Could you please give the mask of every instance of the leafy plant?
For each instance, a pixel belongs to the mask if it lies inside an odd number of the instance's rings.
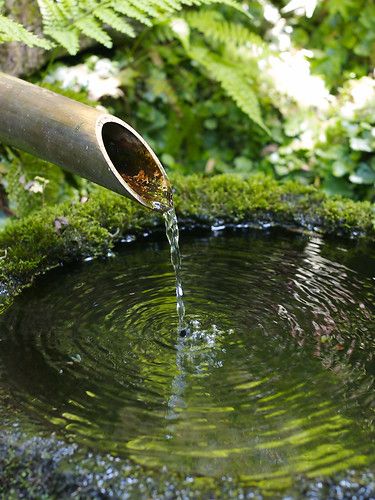
[[[84,0],[39,0],[44,29],[44,38],[38,38],[52,47],[63,46],[72,54],[78,50],[81,35],[90,36],[108,47],[112,45],[110,26],[130,36],[125,43],[110,54],[110,59],[82,56],[79,65],[72,68],[79,76],[71,88],[82,91],[70,97],[87,99],[88,86],[82,83],[82,75],[92,75],[101,93],[90,97],[137,128],[154,149],[168,169],[184,173],[203,172],[208,175],[229,171],[244,176],[262,171],[284,180],[295,179],[306,184],[313,184],[328,193],[373,200],[375,196],[374,129],[374,105],[370,100],[359,105],[363,96],[375,91],[372,77],[357,78],[370,73],[373,62],[375,29],[369,29],[373,21],[371,1],[355,0],[317,2],[315,12],[310,11],[308,20],[303,14],[308,9],[292,11],[291,5],[312,5],[309,1],[289,2],[288,9],[283,8],[287,1],[255,0],[245,5],[249,14],[245,17],[243,8],[231,0],[221,0],[213,7],[214,0]],[[326,89],[326,108],[317,108],[314,103],[306,107],[297,102],[293,93],[277,90],[275,73],[267,76],[267,63],[299,52],[298,47],[305,48],[312,70],[323,75],[331,93]],[[18,182],[22,174],[16,170],[8,175],[16,180],[13,185],[36,207],[58,199],[28,192]],[[38,176],[51,181],[44,186],[46,194],[54,185],[53,173],[46,171],[28,173],[26,185]],[[290,41],[289,49],[279,48],[276,36]],[[106,83],[102,68],[111,65],[113,69]],[[79,189],[70,180],[71,197],[78,197]],[[66,177],[56,179],[63,197]],[[266,15],[266,7],[274,9],[274,22]],[[10,166],[6,165],[2,183],[5,187]],[[113,97],[105,97],[105,91],[112,88],[118,91],[112,93]],[[18,195],[10,195],[13,208]],[[50,76],[55,66],[50,64],[47,72]],[[64,62],[58,71],[64,73]],[[25,157],[25,169],[29,160]]]
[[[367,0],[329,0],[319,2],[312,18],[308,19],[303,17],[292,15],[289,21],[294,28],[293,39],[296,45],[312,50],[311,64],[314,70],[324,76],[326,82],[330,88],[336,89],[349,78],[366,76],[375,63],[375,3]]]
[[[25,27],[6,16],[2,15],[2,11],[4,7],[5,0],[0,0],[0,43],[16,41],[22,42],[29,46],[34,47],[32,46],[40,47],[44,49],[50,49],[52,45],[48,40],[39,37],[34,34],[25,28]]]
[[[196,48],[190,51],[192,58],[201,64],[208,72],[211,77],[219,82],[224,90],[235,102],[242,111],[252,120],[266,131],[269,131],[262,121],[259,103],[255,93],[252,89],[251,82],[251,76],[247,70],[240,65],[211,54],[206,49]]]
[[[180,16],[172,19],[168,26],[164,26],[159,39],[159,43],[175,39],[179,40],[188,58],[200,67],[205,75],[210,79],[219,83],[225,92],[248,117],[268,134],[269,132],[262,118],[257,93],[260,71],[258,65],[259,58],[267,52],[267,47],[260,36],[243,24],[232,19],[228,12],[222,12],[218,9],[202,9],[198,11],[188,11]]]
[[[178,43],[180,37],[169,27],[164,26],[156,29],[133,50],[126,51],[119,49],[112,60],[120,69],[119,76],[124,89],[124,96],[117,99],[104,100],[104,104],[110,107],[112,112],[129,122],[145,136],[168,167],[184,172],[204,170],[208,173],[224,172],[233,169],[233,160],[237,161],[235,170],[242,174],[247,174],[253,159],[255,163],[260,151],[270,138],[261,125],[258,100],[259,72],[256,57],[246,55],[246,59],[229,52],[226,44],[205,45],[200,33],[189,27],[189,36],[184,43]],[[267,100],[262,97],[262,109],[268,111],[269,105]],[[235,106],[227,96],[231,92],[239,105]],[[246,36],[251,38],[251,32],[246,29]]]
[[[268,154],[262,162],[273,166],[276,175],[281,178],[294,178],[306,183],[313,183],[330,194],[337,194],[362,199],[375,200],[375,81],[368,76],[357,80],[350,80],[341,88],[337,97],[333,100],[329,109],[320,117],[313,112],[295,109],[290,118],[283,122],[283,131],[285,135],[281,140],[281,144]]]
[[[75,55],[79,49],[80,39],[82,35],[93,39],[108,48],[112,47],[112,40],[107,29],[109,27],[130,37],[135,37],[137,31],[134,23],[149,26],[166,18],[186,6],[196,6],[212,4],[214,0],[64,0],[37,0],[42,18],[44,39],[37,36],[27,30],[20,24],[1,14],[5,1],[0,0],[0,42],[13,41],[19,41],[31,46],[37,46],[47,49],[58,46],[64,47],[70,55]],[[220,0],[220,3],[230,5],[239,10],[239,5],[233,0]]]
[[[79,199],[81,193],[85,191],[85,182],[71,176],[58,167],[49,163],[22,152],[15,153],[8,148],[7,154],[3,156],[2,162],[0,156],[0,165],[4,172],[4,183],[6,190],[8,199],[9,207],[13,213],[19,216],[24,216],[47,205],[52,205],[70,199]]]

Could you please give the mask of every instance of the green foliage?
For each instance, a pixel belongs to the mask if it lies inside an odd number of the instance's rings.
[[[239,22],[233,22],[229,21],[217,10],[211,10],[189,11],[183,15],[184,18],[187,22],[190,28],[196,29],[206,38],[215,43],[221,43],[230,46],[232,45],[236,47],[247,46],[257,46],[266,49],[266,45],[260,36],[255,33]]]
[[[201,67],[203,68],[208,77],[220,84],[226,94],[231,97],[240,109],[255,123],[267,133],[269,132],[263,121],[257,95],[255,90],[258,86],[259,69],[257,64],[259,57],[266,51],[266,46],[259,35],[241,23],[229,18],[234,16],[223,15],[218,9],[202,9],[198,11],[188,12],[176,22],[186,21],[186,37],[179,36],[188,56]],[[175,29],[176,35],[179,30]]]
[[[253,121],[267,132],[269,131],[264,124],[261,115],[259,103],[255,93],[252,89],[251,72],[249,75],[248,67],[242,65],[237,62],[226,59],[210,53],[207,49],[201,48],[191,48],[189,53],[193,59],[202,65],[207,71],[211,78],[218,81],[221,85],[223,89],[234,101],[241,110]]]
[[[93,39],[108,48],[112,47],[112,40],[107,31],[108,27],[113,29],[130,37],[135,37],[137,30],[136,24],[150,26],[156,22],[160,22],[170,17],[176,12],[187,6],[198,6],[211,4],[214,0],[87,0],[83,1],[77,0],[37,0],[42,18],[43,24],[43,31],[47,39],[42,39],[28,31],[21,25],[0,14],[0,43],[6,41],[19,41],[31,46],[37,46],[47,49],[57,46],[63,46],[72,56],[79,51],[80,37],[83,35]],[[232,6],[236,9],[241,10],[240,6],[233,0],[220,0],[220,3]],[[4,3],[4,0],[0,1],[0,10]]]
[[[3,9],[4,5],[4,0],[0,0],[0,43],[15,41],[22,42],[29,46],[34,47],[39,47],[45,49],[51,49],[51,43],[47,40],[35,35],[20,24],[2,14]]]
[[[119,79],[123,97],[101,99],[101,104],[134,126],[148,141],[169,170],[183,173],[202,172],[211,175],[230,171],[244,177],[260,171],[286,181],[292,179],[315,186],[329,194],[339,194],[358,199],[375,200],[374,120],[375,112],[374,103],[369,99],[359,106],[356,95],[375,93],[372,77],[355,78],[371,72],[374,53],[373,5],[363,0],[318,2],[312,18],[306,19],[300,10],[286,13],[281,7],[287,2],[274,2],[280,21],[268,21],[263,15],[264,3],[255,1],[248,4],[249,16],[245,17],[243,8],[230,0],[223,0],[213,7],[214,0],[127,0],[117,1],[39,0],[45,35],[51,44],[64,46],[73,54],[78,50],[80,36],[85,33],[109,47],[112,43],[107,30],[108,25],[136,39],[111,53],[111,61],[116,66],[112,76]],[[311,68],[322,75],[332,91],[326,109],[300,105],[291,95],[287,96],[276,89],[276,83],[267,77],[267,61],[296,53],[295,47],[308,48]],[[276,32],[281,29],[281,36],[290,36],[293,44],[290,49],[278,53]],[[87,90],[83,85],[81,94],[70,94],[72,98],[87,100]],[[69,180],[73,198],[80,191]],[[89,61],[82,60],[92,73],[96,70]],[[43,201],[40,193],[33,193],[33,199]],[[45,171],[35,175],[50,180]],[[64,192],[64,176],[60,181],[60,192]],[[15,208],[17,195],[10,195]],[[55,183],[51,177],[51,183],[46,185],[50,190]],[[17,213],[27,213],[26,207]]]
[[[367,0],[327,0],[319,3],[312,19],[297,18],[292,16],[291,22],[295,27],[293,38],[296,44],[313,50],[312,67],[318,73],[323,75],[329,87],[338,88],[346,79],[354,76],[359,77],[366,76],[375,63],[375,3]]]
[[[375,99],[362,108],[352,110],[349,116],[340,116],[340,108],[345,98],[345,93],[341,97],[337,111],[331,118],[327,130],[327,141],[323,144],[318,144],[316,154],[324,166],[328,175],[324,185],[327,186],[327,179],[331,184],[334,192],[337,192],[337,188],[345,183],[352,191],[363,197],[371,199],[375,197]]]
[[[211,173],[234,171],[245,175],[249,173],[249,163],[255,165],[260,150],[266,145],[269,138],[257,124],[246,116],[227,96],[221,86],[217,84],[217,75],[211,78],[204,66],[191,59],[185,48],[172,39],[167,45],[156,45],[152,36],[142,47],[130,56],[119,50],[114,58],[115,63],[121,68],[119,74],[124,90],[124,96],[117,99],[103,99],[102,102],[115,114],[132,124],[147,139],[168,169],[186,173],[204,171]],[[250,93],[254,85],[240,80],[239,87]],[[216,63],[219,56],[210,54]],[[249,105],[245,97],[245,105]],[[233,76],[228,76],[230,82]]]
[[[100,2],[96,0],[87,0],[83,2],[76,0],[65,0],[59,3],[52,0],[38,0],[39,5],[43,20],[44,33],[50,37],[57,44],[62,46],[71,54],[76,54],[79,49],[79,41],[82,34],[107,47],[112,47],[112,41],[104,26],[108,26],[131,37],[135,37],[135,31],[128,20],[134,19],[141,23],[149,25],[152,20],[166,13],[170,9],[163,8],[164,3],[151,0],[137,5],[137,2],[125,0],[109,0]],[[174,8],[180,7],[177,1]],[[149,4],[151,9],[146,9]],[[155,4],[159,9],[155,10]]]
[[[163,24],[168,31],[167,23],[172,20],[169,37],[179,39],[190,57],[206,71],[209,77],[217,81],[245,114],[267,132],[262,119],[259,103],[254,88],[254,81],[257,74],[257,68],[239,56],[239,52],[227,50],[229,47],[236,48],[251,46],[264,47],[262,39],[242,24],[228,21],[217,11],[208,10],[187,12],[186,16],[174,19],[173,15],[186,6],[202,6],[212,4],[215,0],[144,0],[140,2],[133,0],[87,0],[83,2],[76,0],[37,0],[42,15],[44,35],[48,37],[46,48],[58,45],[63,46],[72,56],[78,52],[81,34],[93,39],[108,48],[112,47],[112,40],[105,27],[110,27],[130,37],[136,36],[135,24],[150,26],[154,23]],[[178,30],[173,28],[176,22],[183,22],[189,31],[188,24],[201,35],[190,40],[187,33],[182,35]],[[229,6],[233,9],[241,12],[243,18],[247,20],[246,13],[234,0],[217,0],[220,4]],[[202,37],[211,45],[210,50],[202,46]],[[26,37],[20,40],[28,44]]]
[[[2,164],[5,172],[5,180],[10,208],[12,212],[19,216],[24,216],[47,205],[53,205],[66,199],[74,198],[74,189],[65,180],[64,172],[56,166],[27,154],[21,152],[14,154],[10,152],[11,161],[4,161]]]
[[[323,117],[319,117],[311,111],[296,110],[283,124],[283,134],[280,147],[276,146],[264,159],[263,164],[272,165],[278,177],[295,179],[307,183],[314,183],[329,194],[338,194],[355,198],[375,200],[375,84],[372,79],[365,77],[361,79],[348,81]],[[307,131],[309,137],[304,137]]]

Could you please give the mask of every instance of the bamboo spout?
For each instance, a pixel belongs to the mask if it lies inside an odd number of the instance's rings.
[[[149,208],[157,210],[166,210],[172,206],[171,188],[165,172],[158,158],[143,138],[129,125],[116,117],[6,74],[0,73],[0,142],[13,146],[60,166],[78,175],[134,200]]]

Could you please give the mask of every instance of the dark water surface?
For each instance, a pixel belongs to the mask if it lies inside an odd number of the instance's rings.
[[[115,259],[65,268],[47,274],[19,296],[0,321],[0,385],[13,399],[15,405],[31,416],[40,428],[55,430],[59,435],[87,444],[97,450],[118,454],[150,467],[165,466],[187,474],[219,477],[234,476],[242,483],[278,488],[288,487],[294,474],[303,473],[311,478],[351,468],[359,469],[375,464],[374,383],[375,371],[374,350],[375,259],[351,244],[322,242],[319,238],[274,232],[270,235],[254,232],[212,237],[183,237],[181,247],[183,257],[182,272],[185,293],[186,321],[190,322],[191,336],[178,340],[174,274],[170,262],[167,242],[130,243]]]

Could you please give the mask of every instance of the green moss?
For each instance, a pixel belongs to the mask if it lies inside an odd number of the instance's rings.
[[[257,224],[267,223],[300,227],[311,230],[317,229],[325,234],[374,237],[374,212],[371,204],[367,202],[356,202],[338,197],[330,198],[314,188],[291,182],[283,184],[265,176],[255,176],[245,180],[233,175],[224,175],[207,178],[195,175],[187,177],[177,177],[173,179],[176,208],[179,218],[188,221],[211,224],[219,220],[228,223],[238,223],[247,222]],[[148,228],[162,225],[161,216],[149,211],[129,200],[99,187],[87,203],[66,203],[52,207],[47,207],[28,216],[10,223],[0,234],[0,245],[4,254],[0,261],[0,281],[5,289],[12,292],[30,281],[35,274],[60,263],[80,259],[89,256],[105,255],[127,232],[138,233]]]
[[[375,228],[375,214],[374,207],[368,202],[355,202],[351,200],[335,197],[322,200],[321,212],[321,216],[324,217],[327,224],[331,224],[333,230],[338,226],[345,230],[349,231],[356,227],[360,230],[365,227],[368,233],[373,235]]]
[[[180,217],[207,218],[210,222],[221,217],[224,221],[233,222],[248,221],[252,222],[263,221],[269,221],[278,224],[290,224],[310,229],[319,228],[323,233],[344,234],[358,233],[370,237],[374,237],[374,225],[375,215],[369,202],[358,202],[338,197],[331,198],[311,186],[305,186],[295,182],[290,182],[282,184],[271,178],[259,175],[243,180],[233,175],[223,175],[205,179],[199,176],[181,177],[173,179],[177,193],[176,204]]]

